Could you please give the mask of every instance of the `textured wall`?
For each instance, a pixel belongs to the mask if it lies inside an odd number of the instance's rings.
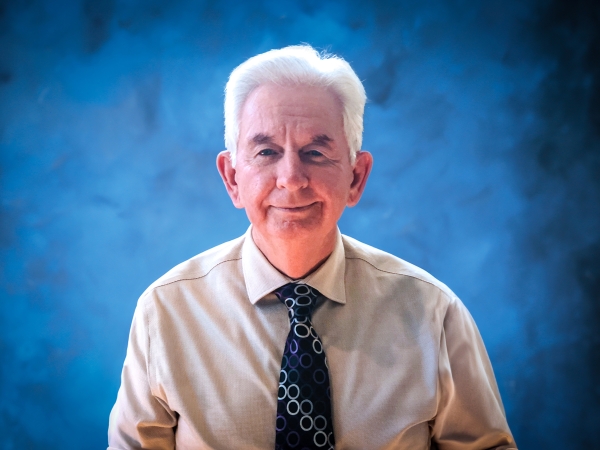
[[[341,219],[342,231],[421,266],[452,287],[474,314],[492,359],[512,429],[521,449],[599,448],[594,427],[600,423],[600,16],[597,0],[489,1],[466,0],[345,2],[299,1],[73,0],[0,1],[0,213],[0,449],[84,449],[105,447],[108,414],[116,396],[130,321],[137,297],[149,283],[180,261],[242,233],[248,224],[244,214],[232,207],[214,167],[215,154],[222,149],[222,90],[229,72],[245,58],[268,49],[303,42],[337,53],[349,60],[365,84],[370,101],[366,110],[364,147],[375,155],[375,166],[363,201]]]

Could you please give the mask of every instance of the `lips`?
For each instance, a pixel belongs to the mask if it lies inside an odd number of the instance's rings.
[[[316,204],[316,201],[315,203],[311,203],[307,205],[297,206],[277,206],[273,205],[272,208],[285,212],[300,212],[308,210]]]

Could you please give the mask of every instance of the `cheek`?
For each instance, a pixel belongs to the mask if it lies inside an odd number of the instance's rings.
[[[350,191],[351,179],[346,173],[339,173],[331,174],[326,177],[321,178],[319,184],[319,190],[328,197],[331,203],[335,204],[342,203],[346,203]]]
[[[250,207],[259,204],[263,201],[269,190],[265,178],[259,174],[247,172],[239,177],[238,181],[240,196],[246,207]]]

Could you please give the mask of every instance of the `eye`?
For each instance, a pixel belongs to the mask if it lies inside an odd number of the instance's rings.
[[[275,154],[275,151],[272,149],[266,148],[268,149],[264,149],[258,152],[258,155],[263,156],[271,156]]]
[[[324,155],[319,151],[314,149],[313,149],[306,151],[306,155],[312,157],[320,157]]]

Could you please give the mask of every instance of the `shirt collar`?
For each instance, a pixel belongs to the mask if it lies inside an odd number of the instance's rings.
[[[251,234],[252,226],[246,231],[242,252],[242,267],[247,291],[250,302],[254,304],[281,286],[294,281],[276,269],[267,259],[254,242]],[[301,280],[295,280],[295,282],[308,284],[329,299],[342,304],[346,304],[345,283],[344,277],[345,269],[345,254],[341,234],[338,228],[336,236],[336,243],[333,251],[326,261],[317,270]]]

